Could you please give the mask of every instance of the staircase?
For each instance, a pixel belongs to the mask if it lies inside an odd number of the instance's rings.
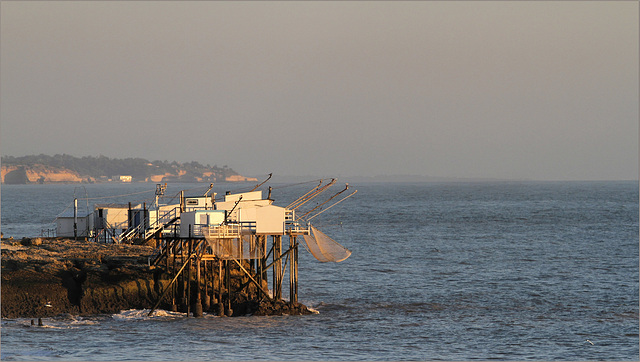
[[[156,233],[160,232],[180,219],[178,212],[178,208],[175,208],[163,214],[160,218],[150,225],[148,229],[144,230],[144,224],[140,224],[135,227],[131,228],[119,235],[118,240],[119,243],[124,243],[129,242],[137,236],[142,238],[146,241],[153,237]]]

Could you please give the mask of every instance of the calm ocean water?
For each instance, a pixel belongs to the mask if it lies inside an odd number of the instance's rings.
[[[355,186],[359,193],[313,220],[315,226],[354,252],[350,258],[341,263],[319,263],[301,247],[299,267],[299,300],[320,313],[303,316],[221,318],[207,315],[200,320],[166,312],[150,318],[142,311],[124,311],[118,314],[81,317],[68,315],[44,320],[45,327],[30,327],[28,319],[2,320],[1,356],[2,360],[490,360],[639,360],[639,269],[638,182],[490,182],[482,183],[365,183]],[[123,185],[54,185],[2,186],[2,231],[6,237],[35,236],[72,202],[73,195],[92,198],[145,191],[151,192],[115,199],[93,199],[88,202],[123,202],[153,197],[154,184]],[[308,184],[285,188],[274,187],[275,204],[283,206],[313,186]],[[229,184],[213,188],[220,195],[243,185]],[[169,195],[198,185],[169,185]],[[192,192],[203,194],[206,186]]]

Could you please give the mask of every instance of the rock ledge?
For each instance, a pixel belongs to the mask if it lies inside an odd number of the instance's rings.
[[[130,309],[148,309],[152,308],[171,279],[162,268],[148,265],[155,253],[151,246],[112,244],[100,244],[91,242],[52,238],[24,239],[18,241],[2,239],[1,250],[1,318],[31,318],[50,317],[65,313],[77,315],[111,314]],[[250,290],[235,293],[231,301],[233,316],[244,315],[291,315],[312,314],[305,306],[299,303],[295,305],[281,301],[267,301],[258,299]],[[164,299],[159,308],[170,310],[172,306]],[[248,284],[239,276],[235,282],[236,286]]]

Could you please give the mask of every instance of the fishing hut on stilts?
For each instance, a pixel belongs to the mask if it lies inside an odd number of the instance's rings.
[[[232,194],[228,191],[221,200],[216,200],[216,193],[212,193],[213,183],[203,196],[186,196],[181,192],[179,198],[181,202],[173,207],[158,207],[157,200],[165,191],[161,186],[156,189],[156,215],[150,223],[131,223],[130,228],[122,233],[120,242],[126,242],[135,238],[156,244],[157,252],[150,264],[171,278],[162,289],[160,298],[148,314],[151,315],[160,305],[198,317],[207,312],[222,316],[243,315],[258,303],[274,304],[286,303],[292,308],[298,307],[298,254],[300,241],[304,241],[309,251],[321,262],[339,262],[348,258],[351,252],[311,225],[310,220],[355,194],[357,190],[343,196],[349,186],[305,212],[301,211],[305,205],[322,194],[335,184],[335,178],[324,185],[321,179],[318,185],[285,207],[273,205],[270,186],[267,198],[263,198],[263,192],[257,189],[270,179],[271,174],[267,180],[257,185],[251,191]],[[289,286],[288,303],[283,296],[283,285],[287,269]]]

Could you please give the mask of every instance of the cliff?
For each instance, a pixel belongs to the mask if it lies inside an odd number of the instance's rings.
[[[84,178],[76,172],[63,168],[55,168],[42,165],[35,165],[31,167],[19,166],[2,166],[1,171],[2,183],[11,184],[44,183],[74,183],[88,181],[88,177]]]

